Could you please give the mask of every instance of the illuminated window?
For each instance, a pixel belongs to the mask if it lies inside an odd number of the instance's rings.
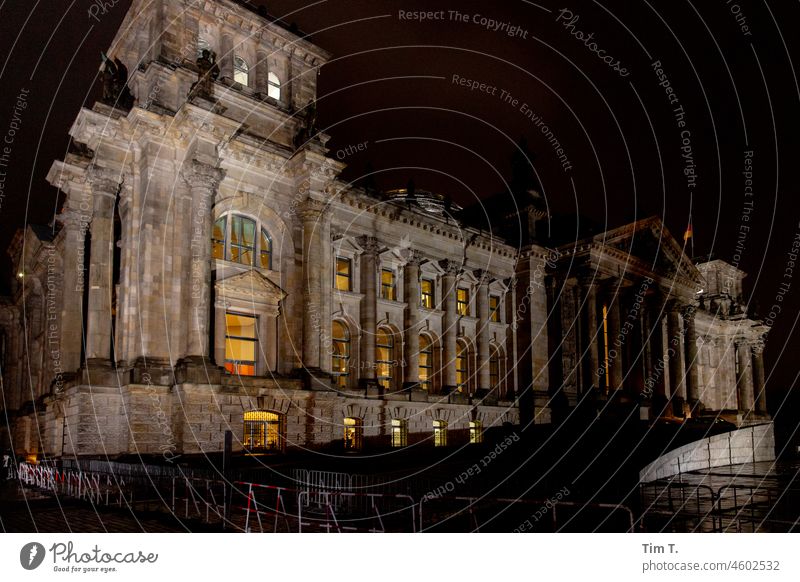
[[[394,351],[393,336],[390,331],[384,328],[379,328],[376,337],[376,373],[378,384],[387,390],[391,388],[392,382],[394,362]]]
[[[262,269],[272,269],[272,243],[271,239],[266,231],[262,229],[261,233],[260,256],[260,265]]]
[[[243,444],[246,449],[251,450],[264,450],[277,451],[282,450],[283,446],[284,420],[284,415],[269,411],[262,411],[250,411],[244,413],[244,435]]]
[[[608,309],[607,305],[603,305],[602,311],[603,323],[603,332],[604,354],[604,373],[606,392],[610,386],[609,365],[610,363],[609,355],[608,332]]]
[[[275,99],[275,100],[280,101],[281,93],[281,86],[279,77],[275,73],[271,72],[268,75],[268,97]]]
[[[335,285],[337,290],[342,291],[352,291],[351,281],[352,283],[352,265],[351,260],[347,258],[337,257],[336,260],[336,268]]]
[[[225,253],[225,242],[226,222],[226,218],[224,215],[214,223],[212,230],[212,257],[215,259],[224,259]]]
[[[363,445],[363,420],[358,418],[352,418],[348,417],[344,419],[344,449],[353,451],[362,449]]]
[[[499,350],[492,347],[490,347],[491,352],[489,362],[489,379],[491,388],[495,388],[499,386],[500,379],[499,366]]]
[[[470,421],[469,426],[469,436],[471,444],[479,444],[483,442],[483,436],[482,423],[478,421]]]
[[[447,446],[447,422],[442,420],[433,420],[434,440],[434,446],[441,447]]]
[[[258,221],[241,215],[231,214],[219,218],[213,225],[211,236],[212,242],[212,258],[217,259],[226,259],[243,265],[254,266],[256,257],[259,257],[257,265],[262,269],[272,269],[272,240],[268,232],[264,228],[259,229]],[[256,241],[256,232],[260,232],[260,238]]]
[[[467,392],[468,375],[467,356],[467,349],[463,342],[457,342],[456,363],[456,383],[458,392]]]
[[[420,283],[421,306],[428,309],[434,309],[435,303],[434,281],[429,279],[422,279]]]
[[[495,322],[500,322],[499,311],[500,298],[493,295],[489,297],[489,303],[490,321]]]
[[[381,269],[381,298],[388,300],[396,301],[396,291],[395,276],[393,270],[387,269]]]
[[[255,221],[245,217],[237,215],[231,215],[230,250],[230,260],[238,263],[252,266],[255,253],[255,237],[256,225]]]
[[[334,386],[340,388],[347,388],[349,375],[350,345],[350,336],[347,328],[341,321],[333,321],[332,328],[332,373]]]
[[[225,369],[230,373],[245,376],[252,376],[256,374],[257,337],[256,333],[257,317],[233,313],[226,313],[225,362]]]
[[[234,81],[243,85],[246,86],[249,84],[249,67],[245,61],[240,56],[236,55],[234,57]]]
[[[420,335],[419,340],[419,384],[420,388],[430,391],[432,386],[433,372],[433,346],[431,340],[425,335]]]
[[[469,293],[468,289],[462,288],[457,288],[457,312],[459,315],[468,316],[469,314]]]
[[[408,424],[406,419],[392,419],[391,423],[392,431],[391,435],[392,435],[391,443],[392,447],[402,447],[407,446],[408,432]]]

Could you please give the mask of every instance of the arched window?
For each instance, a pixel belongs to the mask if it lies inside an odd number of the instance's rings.
[[[238,55],[234,55],[234,81],[245,86],[249,86],[249,67],[245,60]]]
[[[244,433],[243,446],[249,450],[263,450],[278,451],[283,449],[284,437],[284,415],[270,411],[257,410],[244,412]]]
[[[434,446],[440,447],[447,446],[447,422],[442,420],[433,420],[434,440]]]
[[[385,328],[379,328],[376,337],[376,373],[378,384],[382,386],[385,390],[390,390],[392,386],[394,363],[394,339],[391,331]]]
[[[279,101],[281,97],[281,85],[279,77],[273,72],[269,72],[267,80],[268,82],[267,92],[269,97]]]
[[[490,346],[489,373],[490,388],[494,389],[500,385],[500,360],[499,349],[495,346]]]
[[[234,214],[229,214],[221,217],[214,223],[211,234],[212,244],[212,258],[217,259],[223,259],[249,266],[257,266],[263,269],[272,269],[273,246],[272,239],[267,230],[260,226],[259,221],[242,215]],[[260,231],[260,237],[255,235]]]
[[[335,387],[344,389],[347,388],[349,375],[350,345],[350,335],[346,326],[341,321],[333,321],[332,328],[332,369],[333,383]]]
[[[355,451],[363,449],[363,420],[359,418],[354,418],[348,417],[344,419],[344,449],[350,451]]]
[[[427,335],[420,335],[419,340],[419,384],[420,388],[431,391],[432,387],[433,373],[433,345],[430,339]]]
[[[456,359],[456,383],[458,392],[468,393],[468,384],[469,380],[468,367],[468,350],[466,344],[460,340],[457,342]]]

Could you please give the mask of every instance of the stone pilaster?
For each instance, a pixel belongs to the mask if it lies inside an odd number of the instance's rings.
[[[489,299],[488,295],[489,279],[489,275],[486,271],[475,271],[475,275],[478,280],[476,302],[478,320],[477,337],[477,350],[478,388],[483,391],[487,392],[497,387],[490,385],[490,367],[489,363],[490,355],[490,348],[489,341],[490,337],[489,328]]]
[[[457,276],[460,271],[460,265],[454,261],[444,260],[439,263],[445,272],[442,278],[442,289],[444,308],[443,353],[442,361],[443,379],[443,386],[446,393],[454,392],[456,388],[456,359],[458,328],[458,319],[456,305]]]
[[[667,352],[669,369],[670,389],[670,393],[673,398],[677,398],[681,404],[686,398],[686,389],[684,375],[684,341],[681,315],[680,311],[681,305],[678,303],[670,303],[667,316],[668,332],[668,341]]]
[[[738,408],[742,413],[747,414],[753,410],[754,406],[754,389],[751,350],[749,343],[743,339],[739,339],[735,341],[735,347],[737,351],[738,363],[737,376],[736,380],[737,388]]]
[[[419,276],[422,257],[419,251],[409,250],[405,251],[404,282],[404,300],[406,305],[404,313],[404,325],[405,329],[404,354],[405,365],[404,370],[404,388],[409,389],[414,388],[419,383],[419,323],[420,289]]]
[[[686,385],[687,399],[691,411],[700,403],[700,393],[698,369],[698,361],[699,357],[697,345],[697,335],[695,317],[695,309],[692,305],[687,311],[684,318],[685,324],[686,362]]]
[[[360,258],[361,292],[364,296],[360,316],[361,338],[360,342],[361,350],[360,385],[364,388],[373,388],[376,384],[375,356],[376,352],[377,292],[377,282],[379,241],[375,238],[368,236],[361,236],[356,240],[363,250]]]
[[[584,360],[583,387],[584,393],[592,388],[599,388],[598,374],[599,364],[599,323],[597,315],[597,288],[591,275],[579,278],[580,303],[582,303],[580,323],[581,327],[581,354]]]
[[[213,218],[213,207],[217,188],[224,175],[224,171],[208,164],[193,160],[183,176],[190,186],[192,205],[190,225],[191,250],[190,273],[190,312],[187,347],[188,356],[206,360],[210,355],[209,346],[210,329],[211,265],[211,241],[210,236]]]
[[[225,78],[233,79],[233,61],[234,55],[233,38],[229,32],[223,32],[221,36],[220,53],[218,56],[218,63],[220,70],[220,77]]]
[[[610,391],[619,390],[623,388],[623,352],[621,348],[616,346],[615,343],[620,337],[621,323],[619,296],[610,298],[607,310],[608,345],[609,361],[609,369],[605,371],[609,376]]]
[[[93,214],[90,228],[91,236],[91,251],[89,273],[88,308],[86,338],[86,360],[110,361],[112,320],[111,310],[112,290],[113,246],[113,215],[116,196],[120,184],[109,172],[99,169],[90,169],[87,178],[91,184],[93,203]]]
[[[258,50],[256,53],[257,60],[255,64],[255,81],[254,86],[257,93],[259,93],[262,98],[266,97],[268,92],[268,53],[263,50]]]
[[[764,416],[768,415],[767,404],[766,406],[765,374],[763,358],[764,343],[761,339],[752,344],[753,384],[755,403],[755,410],[757,414]]]
[[[303,319],[303,363],[305,370],[313,376],[315,371],[323,371],[330,368],[330,357],[323,361],[322,345],[330,345],[331,326],[330,315],[330,290],[325,287],[325,274],[329,269],[330,216],[326,213],[326,206],[323,202],[313,199],[307,199],[301,205],[300,212],[303,228],[303,300],[304,304]]]
[[[84,279],[83,255],[86,241],[86,225],[90,219],[90,215],[84,215],[78,210],[68,210],[60,217],[65,229],[63,268],[64,268],[60,336],[60,346],[61,366],[64,371],[70,373],[76,372],[80,368],[81,344],[79,339],[82,335],[82,300],[84,286],[89,283]]]

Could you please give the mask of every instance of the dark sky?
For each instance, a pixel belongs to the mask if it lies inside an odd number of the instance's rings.
[[[318,109],[321,125],[333,136],[328,145],[349,165],[344,177],[357,180],[368,161],[378,172],[379,187],[402,187],[412,177],[418,187],[448,194],[464,206],[504,190],[514,143],[524,136],[536,156],[535,165],[552,213],[579,214],[607,228],[658,213],[679,241],[692,210],[696,255],[709,254],[732,262],[740,233],[745,232],[739,267],[748,272],[746,289],[766,316],[782,281],[791,285],[769,337],[767,352],[770,408],[776,413],[797,375],[800,269],[794,279],[784,277],[791,242],[800,231],[797,177],[800,94],[792,61],[800,62],[796,25],[800,20],[800,2],[710,0],[569,2],[510,0],[501,2],[343,1],[302,2],[269,1],[269,13],[295,22],[335,58],[320,72]],[[57,194],[43,179],[53,159],[64,157],[68,129],[80,106],[90,106],[98,95],[99,50],[106,50],[130,2],[121,0],[96,22],[88,17],[89,0],[33,2],[0,0],[0,140],[10,128],[17,94],[28,89],[28,101],[10,151],[0,212],[2,247],[25,222],[49,223]],[[565,172],[540,128],[525,115],[525,105],[550,128],[570,161],[571,169]],[[443,11],[443,19],[424,22],[401,18],[399,11]],[[745,151],[752,151],[753,198],[744,197]],[[481,93],[453,82],[454,74],[498,89]],[[678,102],[671,104],[653,65],[659,61]],[[591,49],[606,51],[627,75],[604,63]],[[505,24],[496,32],[481,25],[480,16]],[[673,108],[683,106],[685,127],[679,127]],[[503,89],[519,101],[511,104],[500,98]],[[693,187],[683,172],[689,167],[696,173]],[[361,152],[349,153],[349,146],[367,142]],[[682,157],[682,145],[691,146],[691,160]],[[594,46],[576,38],[593,33]],[[515,26],[520,33],[510,37],[505,31]],[[466,23],[448,11],[467,15]]]

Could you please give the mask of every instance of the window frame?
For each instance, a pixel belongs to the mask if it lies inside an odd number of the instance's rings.
[[[223,366],[227,372],[232,375],[253,377],[258,375],[259,340],[258,336],[259,316],[256,314],[225,310],[225,357]],[[252,338],[244,336],[237,336],[229,335],[228,330],[229,329],[228,320],[228,315],[239,317],[248,318],[254,320],[254,334]],[[253,344],[253,348],[254,360],[232,360],[227,357],[229,339],[248,342]],[[252,365],[253,370],[253,374],[242,374],[239,367],[243,364]],[[231,364],[233,369],[229,369],[228,364]]]
[[[427,309],[435,309],[436,304],[435,301],[435,280],[428,278],[422,278],[420,281],[420,306]],[[430,283],[430,292],[426,293],[424,289],[425,283]]]
[[[469,371],[469,346],[463,339],[459,338],[456,343],[456,356],[455,360],[456,376],[456,388],[457,392],[469,394],[469,383],[470,378]],[[463,368],[459,366],[462,360],[463,362]],[[459,377],[461,377],[463,381],[459,383]]]
[[[397,301],[397,277],[395,271],[390,267],[381,267],[380,272],[380,297],[385,300],[390,301]],[[384,276],[385,274],[389,275],[391,279],[391,283],[389,284],[384,283]]]
[[[481,444],[483,441],[483,427],[482,422],[475,420],[469,422],[469,444]]]
[[[443,420],[433,420],[433,441],[434,447],[447,447],[447,435],[448,423]]]
[[[489,320],[492,322],[500,322],[500,303],[501,299],[500,296],[489,294]],[[494,306],[492,305],[493,301],[495,302]]]
[[[395,376],[394,372],[395,364],[395,336],[391,329],[381,326],[376,330],[375,345],[375,375],[377,383],[386,390],[391,390],[393,385]],[[381,348],[387,350],[387,358],[383,359],[379,358],[378,353]],[[384,344],[379,343],[379,339],[382,334],[388,341]],[[380,374],[382,366],[385,366],[388,374],[384,375]]]
[[[331,337],[332,341],[331,350],[331,368],[332,382],[335,388],[342,389],[348,389],[350,378],[350,363],[352,356],[352,335],[346,322],[338,319],[334,319],[331,324]],[[337,338],[333,327],[337,325],[340,325],[344,332],[344,338]],[[345,372],[338,371],[333,361],[338,358],[342,360]],[[344,351],[341,355],[337,353],[337,344],[344,346]]]
[[[280,78],[277,74],[270,70],[267,75],[267,96],[276,100],[280,102],[282,90],[282,86]],[[277,97],[272,93],[277,90]]]
[[[216,260],[222,260],[245,267],[256,268],[262,270],[274,270],[273,239],[269,231],[261,220],[247,214],[231,211],[218,216],[212,225],[212,230],[210,234],[212,246],[212,257]],[[243,231],[244,220],[254,224],[253,246],[249,247],[240,243],[234,244],[232,240],[231,232],[233,228],[234,219],[239,219]],[[232,247],[239,249],[245,249],[253,254],[250,263],[233,258]],[[220,221],[223,221],[223,240],[214,239],[214,230]],[[268,267],[263,267],[261,261],[263,254],[268,254]],[[222,248],[222,258],[215,257],[215,249],[219,248],[220,243]],[[263,243],[264,237],[269,243],[269,250],[264,252]],[[240,252],[239,258],[244,254]]]
[[[355,417],[345,417],[343,420],[343,447],[345,451],[355,452],[363,450],[363,419]],[[353,435],[351,440],[348,435]]]
[[[434,365],[434,342],[427,334],[419,334],[419,339],[420,343],[418,361],[418,385],[421,389],[426,390],[430,393],[433,389]],[[427,356],[428,365],[423,365],[421,356],[424,352]],[[421,380],[421,375],[420,373],[424,368],[427,372],[425,381]],[[426,342],[427,348],[423,351],[422,342]]]
[[[469,288],[465,287],[456,287],[456,311],[457,315],[462,316],[470,316],[470,295]],[[461,296],[462,291],[464,294],[465,300],[462,301]]]
[[[489,366],[489,373],[490,389],[499,388],[500,384],[500,349],[496,346],[490,344],[490,355],[488,364]]]
[[[348,257],[337,255],[334,262],[334,289],[341,292],[353,292],[353,260]],[[344,261],[348,267],[347,273],[339,271],[339,261]],[[339,277],[345,277],[347,281],[347,289],[340,288],[339,283]]]
[[[243,412],[243,420],[244,426],[242,444],[245,450],[253,452],[283,452],[285,449],[285,438],[286,422],[285,415],[279,412],[272,410],[252,410]],[[261,435],[263,438],[263,444],[259,445],[253,445],[253,430],[261,424]],[[273,414],[274,418],[255,418],[247,419],[248,415],[257,415],[262,414],[266,416]],[[274,446],[270,446],[270,432],[274,433]]]
[[[408,423],[407,419],[399,419],[393,418],[391,421],[391,448],[400,448],[408,446]]]

